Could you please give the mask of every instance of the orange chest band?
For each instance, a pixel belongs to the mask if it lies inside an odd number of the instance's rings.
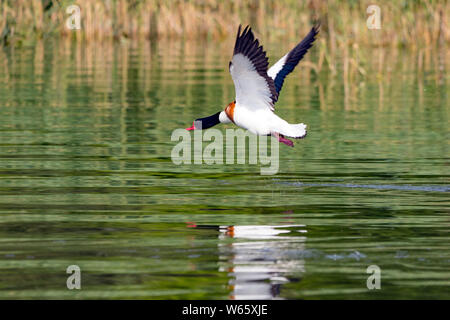
[[[227,107],[226,106],[225,112],[230,120],[234,123],[234,116],[235,102],[230,103]]]

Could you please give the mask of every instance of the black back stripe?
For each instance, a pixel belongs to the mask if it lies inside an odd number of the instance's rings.
[[[271,94],[272,105],[277,101],[278,97],[278,93],[275,87],[275,84],[272,78],[267,75],[268,63],[268,59],[264,50],[263,52],[263,47],[259,45],[259,41],[255,38],[251,29],[249,26],[245,27],[241,35],[241,24],[238,29],[237,36],[234,49],[234,55],[238,54],[242,54],[248,58],[254,66],[258,74],[265,79]]]

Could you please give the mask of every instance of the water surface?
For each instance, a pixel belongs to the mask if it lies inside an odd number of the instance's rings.
[[[309,129],[307,139],[296,141],[295,149],[280,145],[280,171],[274,176],[261,176],[259,165],[174,165],[170,157],[174,144],[170,139],[173,130],[191,125],[193,119],[215,113],[234,100],[234,86],[227,72],[229,45],[188,43],[93,44],[40,42],[19,48],[4,48],[0,55],[0,299],[29,299],[133,298],[142,299],[329,299],[450,298],[450,179],[448,79],[433,59],[423,69],[416,71],[414,54],[405,52],[385,66],[379,76],[354,76],[348,81],[327,72],[315,73],[305,64],[288,77],[276,108],[279,114],[293,123],[305,122]],[[82,290],[66,289],[66,267],[78,264],[82,274]],[[381,290],[368,290],[366,268],[375,264],[381,268]],[[289,48],[288,44],[270,46],[269,55],[278,57]]]

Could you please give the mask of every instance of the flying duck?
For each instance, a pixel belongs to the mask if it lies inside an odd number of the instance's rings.
[[[229,70],[235,86],[236,97],[235,101],[230,103],[224,110],[208,117],[196,119],[191,127],[185,130],[207,129],[221,123],[233,123],[257,135],[270,135],[287,145],[293,147],[293,142],[285,137],[299,139],[304,138],[307,133],[305,123],[291,124],[274,114],[274,105],[277,100],[286,76],[291,73],[313,43],[319,31],[319,25],[314,26],[303,40],[281,59],[268,69],[268,59],[265,52],[249,26],[241,32],[241,24],[238,29],[233,55],[229,65]]]

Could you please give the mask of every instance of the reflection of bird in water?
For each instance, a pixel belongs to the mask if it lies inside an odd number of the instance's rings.
[[[229,238],[238,240],[231,243],[219,244],[220,257],[226,261],[219,270],[228,271],[231,277],[229,284],[233,291],[231,295],[231,299],[273,299],[279,296],[283,284],[294,280],[289,276],[304,272],[304,261],[294,257],[295,251],[303,251],[306,238],[298,233],[305,233],[304,225],[283,225],[279,226],[231,226],[222,228],[220,238],[224,239]]]
[[[305,225],[285,225],[263,226],[259,225],[237,226],[227,226],[197,225],[189,222],[188,227],[214,229],[220,232],[219,239],[223,240],[219,244],[219,271],[228,272],[230,278],[228,286],[231,290],[230,299],[275,299],[279,297],[283,284],[299,280],[300,274],[304,272],[304,260],[299,258],[299,254],[305,250]]]

